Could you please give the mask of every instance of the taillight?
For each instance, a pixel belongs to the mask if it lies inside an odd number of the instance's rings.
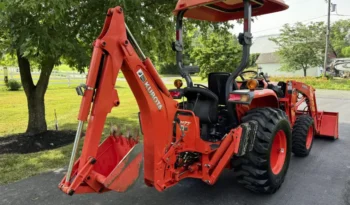
[[[248,94],[250,93],[230,93],[229,96],[228,101],[231,102],[235,102],[239,103],[237,102],[246,103],[250,103],[250,101],[251,101],[253,97]]]
[[[241,99],[241,95],[237,94],[230,94],[229,97],[228,101],[240,101]]]
[[[170,91],[170,95],[174,98],[177,98],[181,97],[181,92],[179,91]]]

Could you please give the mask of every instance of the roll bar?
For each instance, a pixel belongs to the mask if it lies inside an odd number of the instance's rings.
[[[182,10],[178,13],[176,21],[176,40],[173,44],[173,48],[176,52],[176,63],[179,70],[180,74],[186,81],[187,87],[193,87],[193,82],[190,76],[190,73],[193,72],[199,71],[199,67],[195,66],[184,66],[183,63],[183,19],[184,15],[187,10],[186,8],[186,10]]]
[[[240,33],[238,38],[239,42],[243,47],[243,53],[241,62],[237,69],[233,71],[226,84],[226,88],[227,94],[231,91],[232,87],[233,80],[239,75],[239,73],[245,69],[249,62],[250,51],[250,47],[252,43],[251,24],[252,8],[251,4],[251,0],[244,0],[244,28],[243,33]],[[187,8],[178,12],[176,22],[176,40],[173,44],[173,50],[176,51],[176,63],[179,70],[180,74],[186,81],[188,87],[192,87],[193,83],[191,78],[190,73],[200,69],[196,66],[184,66],[183,63],[183,19],[185,12],[186,14]]]
[[[243,53],[241,62],[237,69],[232,72],[226,83],[226,99],[228,99],[228,95],[232,90],[234,81],[237,77],[247,66],[249,62],[250,52],[250,48],[252,44],[251,22],[252,10],[252,8],[250,0],[244,0],[244,26],[243,33],[240,33],[238,38],[239,42],[243,47]]]

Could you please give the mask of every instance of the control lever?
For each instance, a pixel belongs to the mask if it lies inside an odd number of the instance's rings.
[[[84,93],[86,89],[87,91],[87,87],[86,84],[82,84],[76,87],[76,91],[79,96],[84,96]]]

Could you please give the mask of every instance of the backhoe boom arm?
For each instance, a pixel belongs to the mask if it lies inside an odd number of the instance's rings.
[[[99,145],[107,115],[112,109],[120,104],[117,90],[115,88],[116,80],[121,69],[135,97],[141,112],[141,125],[148,128],[143,130],[144,134],[153,138],[144,143],[145,148],[144,153],[147,158],[145,165],[145,180],[152,184],[154,180],[154,174],[155,158],[158,156],[158,161],[162,160],[158,155],[154,156],[154,150],[162,150],[168,142],[166,136],[171,136],[172,122],[176,112],[177,102],[171,98],[169,93],[149,58],[145,58],[141,60],[134,48],[136,41],[125,25],[123,11],[121,7],[115,7],[117,8],[109,9],[102,32],[93,45],[94,47],[88,75],[78,118],[80,123],[88,121],[85,139],[80,158],[77,163],[73,166],[74,158],[76,150],[73,150],[71,164],[66,179],[60,184],[60,188],[68,193],[74,191],[75,193],[84,192],[96,192],[89,186],[79,186],[85,183],[84,173],[90,172],[87,169],[93,169],[89,164],[95,163],[98,156]],[[101,181],[105,176],[97,175],[91,176]],[[104,170],[102,172],[107,172],[112,170]],[[157,129],[157,132],[151,132]],[[101,159],[96,162],[100,163]]]

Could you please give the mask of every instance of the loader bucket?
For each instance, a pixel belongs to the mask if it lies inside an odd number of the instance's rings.
[[[320,122],[319,131],[320,131],[319,134],[321,137],[330,137],[336,139],[338,139],[339,135],[338,134],[338,113],[332,112],[318,112],[318,114]]]
[[[74,193],[78,194],[85,193],[92,193],[96,192],[99,193],[113,190],[119,192],[125,192],[130,186],[134,184],[139,177],[142,168],[143,152],[143,144],[139,143],[137,139],[127,138],[120,136],[109,136],[104,142],[99,145],[96,157],[92,162],[88,163],[80,170],[78,170],[79,164],[79,158],[76,162],[72,171],[72,180],[68,184],[65,177],[60,183],[59,188],[64,192],[70,195]]]

